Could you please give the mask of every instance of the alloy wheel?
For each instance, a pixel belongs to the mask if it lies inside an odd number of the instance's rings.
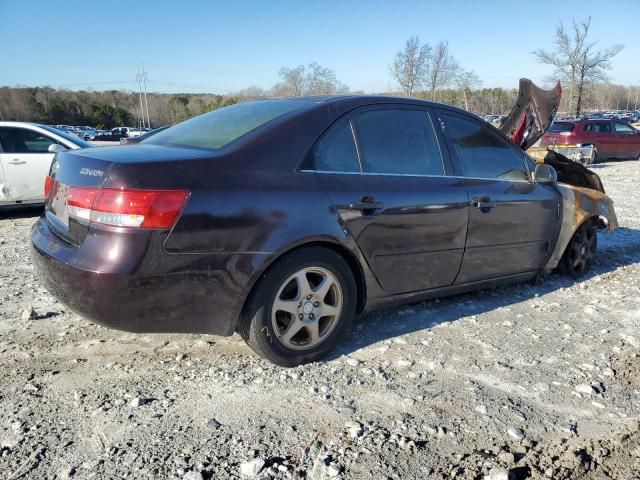
[[[597,246],[595,229],[583,226],[575,233],[568,250],[567,255],[567,260],[566,264],[570,274],[575,278],[582,276],[585,272],[589,270],[595,256]]]
[[[339,322],[343,304],[343,297],[342,288],[336,276],[326,269],[321,267],[307,267],[296,272],[287,279],[278,290],[272,305],[271,314],[272,326],[277,338],[285,347],[295,350],[306,350],[314,348],[328,338],[331,333]]]

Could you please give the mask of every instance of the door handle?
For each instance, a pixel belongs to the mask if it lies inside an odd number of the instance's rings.
[[[26,162],[26,161],[18,159],[14,159],[10,161],[7,163],[14,165],[18,165],[27,163]]]
[[[481,198],[474,198],[471,203],[475,207],[479,209],[484,212],[488,211],[492,208],[496,207],[496,202],[489,197],[483,197]]]

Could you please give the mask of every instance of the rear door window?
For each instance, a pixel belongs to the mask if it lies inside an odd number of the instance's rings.
[[[525,166],[524,154],[516,149],[512,144],[478,123],[453,115],[442,114],[441,118],[444,122],[445,126],[444,130],[453,145],[456,155],[466,177],[479,178],[500,179],[512,181],[529,181],[528,171]]]
[[[444,168],[439,146],[429,115],[426,111],[406,109],[386,109],[367,111],[359,114],[354,118],[362,167],[365,173],[419,175],[444,175]]]
[[[592,122],[587,124],[584,130],[594,133],[611,133],[611,124],[608,122]]]
[[[314,166],[317,171],[349,172],[360,172],[360,167],[358,159],[356,147],[350,122],[346,119],[340,121],[330,129],[328,133],[318,142],[313,151],[314,162]]]

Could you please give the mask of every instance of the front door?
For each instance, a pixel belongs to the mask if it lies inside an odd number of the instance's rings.
[[[5,178],[0,197],[2,201],[27,203],[44,201],[44,182],[55,154],[48,152],[48,147],[56,141],[38,132],[18,127],[0,127],[0,163]]]
[[[455,284],[463,284],[493,278],[535,271],[543,267],[545,259],[554,245],[559,219],[560,195],[554,186],[530,182],[530,170],[533,166],[520,149],[472,117],[444,111],[437,111],[437,118],[447,138],[456,173],[463,179],[470,201],[469,223],[464,258]]]
[[[446,286],[453,284],[463,257],[468,215],[468,198],[461,180],[447,175],[440,148],[427,110],[397,107],[371,108],[361,110],[338,121],[317,144],[313,151],[313,163],[318,177],[350,235],[354,238],[382,287],[388,294],[399,294]]]
[[[640,132],[627,123],[614,121],[613,124],[614,136],[613,140],[615,143],[617,155],[621,158],[637,158],[638,154],[640,151]]]

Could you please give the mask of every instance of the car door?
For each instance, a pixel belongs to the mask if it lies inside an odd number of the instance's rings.
[[[445,134],[456,174],[462,178],[470,199],[469,223],[464,256],[460,272],[455,283],[460,284],[535,271],[541,268],[555,243],[560,211],[560,194],[553,185],[531,183],[529,171],[534,165],[518,147],[474,118],[463,114],[443,110],[437,112],[438,121]]]
[[[615,158],[617,154],[617,150],[613,136],[611,121],[607,120],[595,122],[591,125],[591,131],[594,138],[594,143],[597,148],[598,156],[601,158]]]
[[[44,182],[49,170],[54,154],[47,151],[50,145],[58,142],[52,138],[37,131],[18,127],[0,127],[0,143],[2,147],[0,154],[0,162],[4,176],[4,183],[2,187],[3,201],[16,202],[35,202],[44,201]]]
[[[448,158],[442,155],[439,142],[426,109],[416,109],[398,106],[381,107],[377,106],[359,110],[337,121],[317,143],[311,154],[313,167],[346,230],[355,240],[384,290],[390,295],[425,290],[453,284],[463,257],[468,215],[468,199],[461,180],[447,174],[451,169]]]
[[[614,138],[616,145],[616,153],[622,158],[636,158],[640,152],[640,132],[627,123],[619,122],[613,122]]]

